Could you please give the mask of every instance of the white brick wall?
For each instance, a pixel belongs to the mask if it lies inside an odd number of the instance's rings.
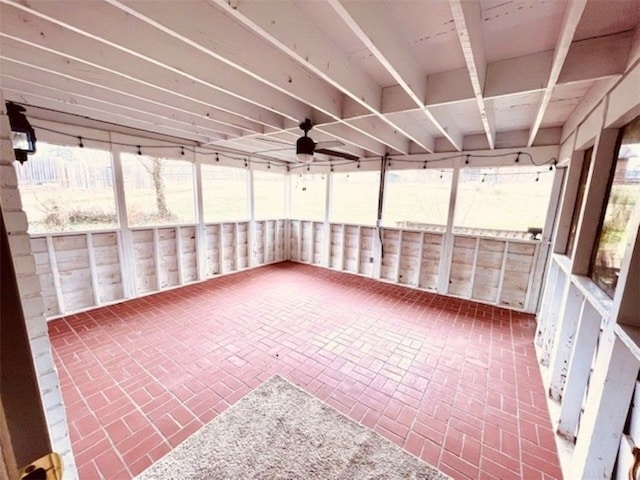
[[[52,353],[46,326],[44,303],[40,291],[39,279],[36,275],[36,268],[27,231],[27,217],[23,211],[15,173],[13,148],[9,136],[10,128],[3,95],[0,90],[0,201],[13,259],[28,333],[30,339],[36,373],[43,400],[45,415],[52,443],[53,450],[64,458],[64,480],[76,480],[78,476],[72,452],[65,412],[59,386],[59,380]]]

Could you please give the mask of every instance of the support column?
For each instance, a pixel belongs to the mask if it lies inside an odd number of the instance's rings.
[[[2,210],[19,292],[36,373],[53,450],[63,456],[65,479],[77,479],[77,474],[62,397],[60,391],[58,374],[54,362],[45,317],[45,309],[30,243],[30,238],[27,232],[28,224],[26,215],[23,210],[17,180],[14,151],[10,137],[10,125],[2,92],[0,90],[0,206]]]
[[[614,334],[613,325],[609,325],[601,337],[599,351],[590,384],[585,410],[582,416],[574,453],[571,463],[576,467],[571,473],[572,478],[610,478],[617,454],[635,383],[640,367],[640,362],[618,336]]]

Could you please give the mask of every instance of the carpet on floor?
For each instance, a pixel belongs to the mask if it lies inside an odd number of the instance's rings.
[[[443,480],[449,477],[366,427],[352,420],[281,377],[276,375],[248,394],[139,475],[137,480],[164,479],[288,479],[416,479]]]

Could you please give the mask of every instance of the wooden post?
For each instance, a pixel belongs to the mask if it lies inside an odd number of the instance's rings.
[[[568,365],[557,430],[559,434],[566,438],[574,438],[580,417],[582,404],[590,374],[592,363],[598,340],[602,318],[595,308],[586,300],[582,305],[574,341],[574,345]]]
[[[453,224],[455,216],[455,212],[459,177],[461,166],[461,158],[457,158],[454,163],[454,168],[452,174],[447,222],[445,234],[443,240],[442,254],[440,261],[437,292],[441,294],[447,294],[449,289],[449,279],[450,277],[454,238],[453,231]]]
[[[585,409],[580,421],[580,427],[572,460],[572,470],[571,474],[573,478],[609,478],[612,472],[636,379],[640,368],[640,362],[618,336],[614,333],[613,325],[609,325],[601,337],[598,354],[591,379]]]

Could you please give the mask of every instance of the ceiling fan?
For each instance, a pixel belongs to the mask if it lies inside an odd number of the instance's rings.
[[[299,162],[307,164],[312,162],[314,153],[319,153],[334,157],[338,157],[354,161],[359,160],[358,156],[343,152],[322,147],[317,149],[318,145],[325,145],[334,142],[322,142],[322,144],[317,143],[307,136],[308,132],[313,128],[310,119],[306,118],[303,122],[299,124],[300,129],[304,131],[304,135],[297,140],[296,145],[296,157]]]

